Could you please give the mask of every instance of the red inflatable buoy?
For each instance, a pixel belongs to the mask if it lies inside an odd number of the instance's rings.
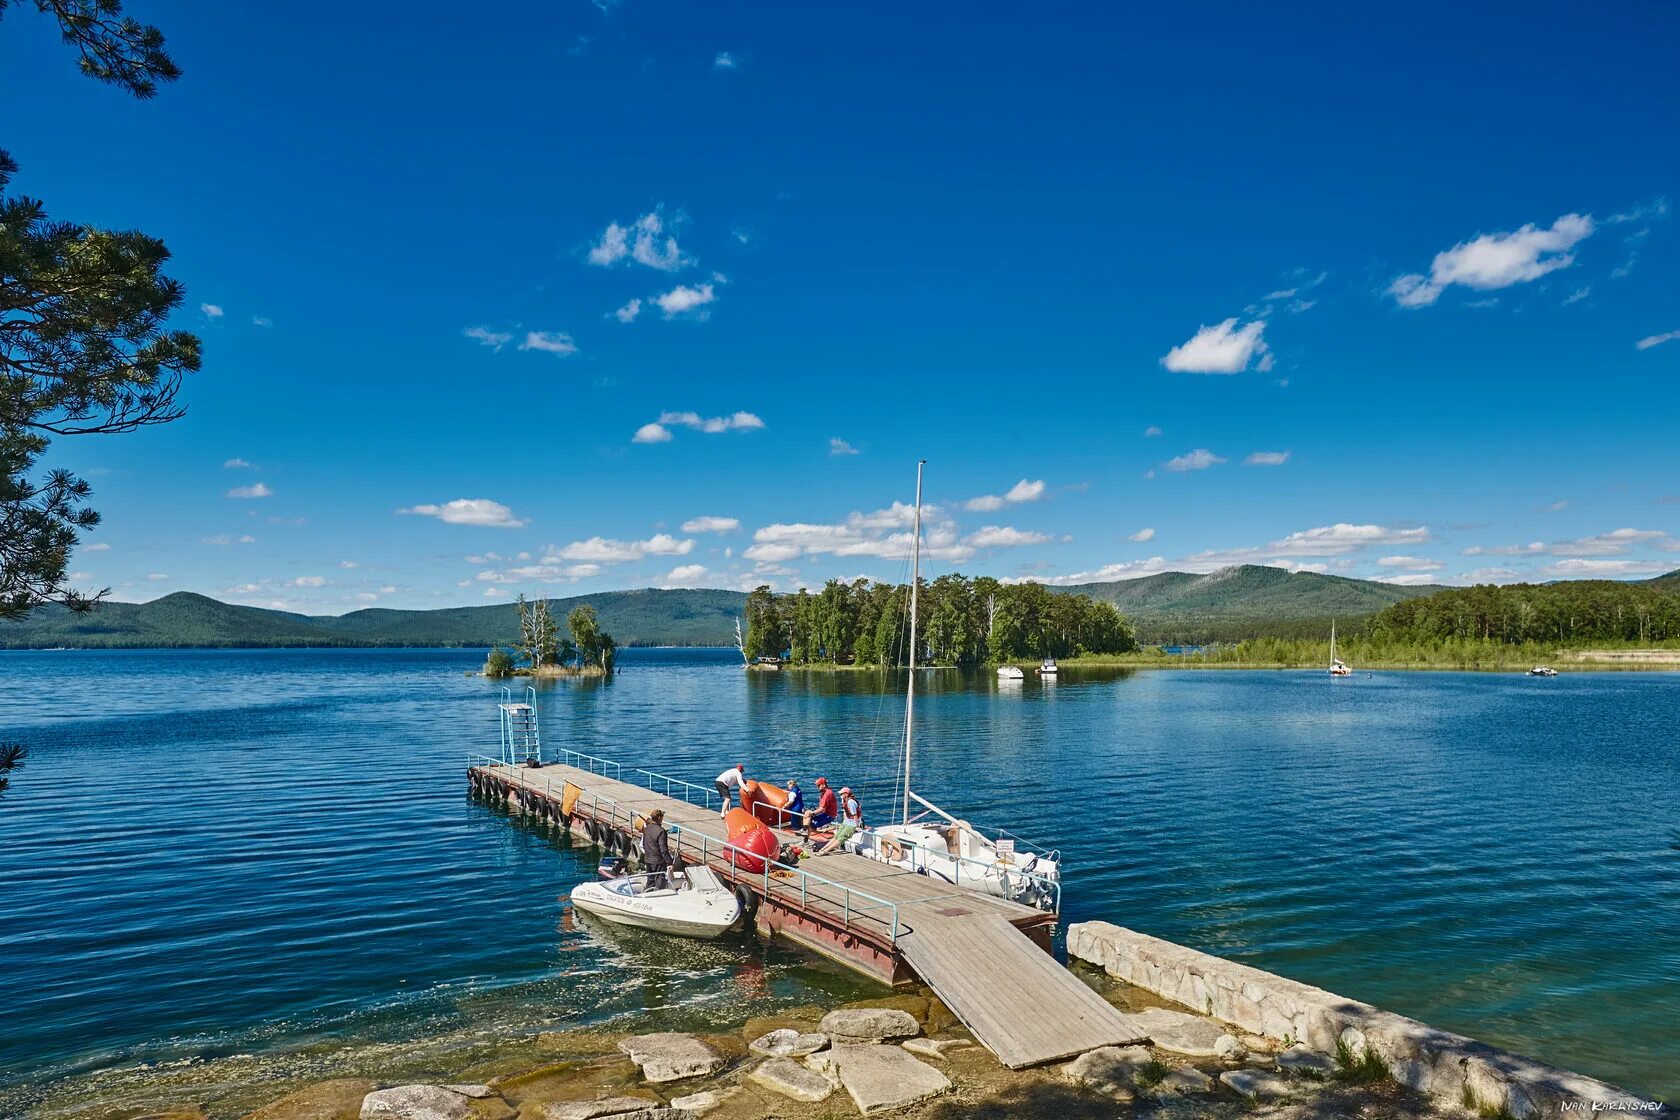
[[[736,848],[730,854],[732,867],[749,874],[762,873],[765,869],[767,860],[774,861],[779,854],[780,845],[776,835],[761,823],[755,821],[756,827],[741,833],[731,833],[729,842]]]

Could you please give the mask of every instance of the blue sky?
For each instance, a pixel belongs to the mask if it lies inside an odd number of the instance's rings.
[[[915,459],[928,458],[931,568],[1068,582],[1256,562],[1415,582],[1647,575],[1680,567],[1680,258],[1672,6],[1415,6],[1391,15],[1354,8],[1042,6],[666,5],[637,0],[470,6],[208,5],[132,0],[130,13],[163,29],[186,77],[144,104],[82,78],[39,16],[14,8],[0,26],[0,140],[22,166],[13,187],[46,199],[55,217],[145,230],[166,239],[189,298],[177,320],[205,337],[205,370],[188,381],[184,421],[133,435],[59,440],[52,461],[89,476],[105,521],[74,560],[78,581],[138,600],[181,589],[312,612],[463,604],[633,586],[793,587],[834,576],[900,578]]]

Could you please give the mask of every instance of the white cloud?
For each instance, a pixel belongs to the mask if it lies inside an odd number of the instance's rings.
[[[1277,466],[1285,464],[1289,460],[1291,453],[1288,449],[1283,451],[1257,451],[1250,454],[1244,460],[1245,465],[1258,466]]]
[[[660,308],[665,318],[670,319],[696,310],[714,302],[716,298],[713,283],[705,283],[695,286],[679,285],[669,291],[654,297],[654,301]]]
[[[698,586],[700,582],[708,577],[708,569],[702,564],[678,565],[658,580],[658,585],[665,588],[692,587]]]
[[[858,450],[847,441],[837,437],[829,439],[829,455],[834,456],[847,456],[860,454]]]
[[[568,584],[599,575],[605,570],[601,564],[595,563],[562,564],[546,563],[501,570],[480,571],[475,577],[475,581],[497,583],[527,583]],[[463,581],[460,586],[470,586],[470,581]]]
[[[997,511],[1007,504],[1018,504],[1036,501],[1042,498],[1046,488],[1045,481],[1021,479],[1003,495],[983,495],[963,502],[962,507],[968,511],[983,512]]]
[[[1521,573],[1515,569],[1499,567],[1489,567],[1476,569],[1461,573],[1456,577],[1459,582],[1468,583],[1505,583],[1515,581],[1520,577]]]
[[[1548,543],[1537,541],[1526,544],[1499,546],[1473,546],[1462,551],[1462,555],[1470,556],[1489,555],[1545,555],[1565,557],[1585,557],[1618,555],[1627,553],[1637,547],[1654,547],[1667,551],[1680,550],[1680,544],[1663,531],[1637,529],[1629,527],[1581,538]]]
[[[236,457],[227,459],[223,464],[224,468],[235,469],[248,469],[253,467],[253,464],[241,458]]]
[[[1378,582],[1402,586],[1420,586],[1433,584],[1438,582],[1438,577],[1427,573],[1408,573],[1393,575],[1379,575],[1374,582]]]
[[[84,546],[81,551],[88,552],[101,552],[110,551],[112,546],[108,543],[102,542],[98,542]]]
[[[1033,577],[1033,581],[1058,586],[1103,582],[1110,582],[1156,574],[1169,570],[1168,562],[1161,555],[1142,560],[1108,564],[1094,570],[1082,571],[1060,576],[1046,577]],[[1016,583],[1028,581],[1024,577],[1001,581]]]
[[[676,271],[694,261],[683,255],[664,218],[661,207],[643,215],[627,227],[612,221],[589,252],[588,263],[604,267],[613,265],[627,259],[661,271]]]
[[[1589,297],[1591,293],[1591,285],[1586,285],[1576,290],[1562,302],[1564,306],[1568,306],[1585,299]]]
[[[1156,530],[1151,527],[1146,527],[1128,536],[1128,541],[1141,543],[1153,540],[1156,534]]]
[[[531,331],[526,334],[524,341],[517,348],[522,351],[534,350],[564,356],[576,353],[577,348],[571,336],[565,332]]]
[[[685,427],[708,434],[715,434],[733,431],[749,431],[762,429],[767,425],[755,414],[744,411],[737,411],[727,416],[705,417],[693,411],[674,412],[668,411],[661,414],[658,421],[643,425],[632,438],[632,442],[639,443],[667,442],[672,439],[671,426]]]
[[[1258,370],[1270,370],[1269,349],[1262,337],[1266,324],[1264,320],[1256,320],[1240,327],[1234,317],[1212,326],[1202,325],[1190,340],[1171,349],[1160,361],[1163,366],[1173,372],[1213,374],[1236,374],[1246,370],[1252,360],[1259,358]]]
[[[273,323],[271,318],[264,316],[253,316],[251,320],[252,325],[262,328],[267,328],[272,327]]]
[[[570,543],[557,549],[551,547],[545,555],[545,562],[557,559],[613,563],[637,560],[649,555],[686,555],[693,549],[695,542],[690,539],[679,539],[667,534],[657,534],[644,541],[623,541],[596,537]]]
[[[1635,344],[1637,349],[1643,351],[1668,342],[1680,339],[1680,330],[1675,330],[1646,337],[1640,340]]]
[[[1427,527],[1398,528],[1367,524],[1337,523],[1289,534],[1260,547],[1205,551],[1195,553],[1179,562],[1182,570],[1207,572],[1234,565],[1257,564],[1312,570],[1323,565],[1298,565],[1291,561],[1346,556],[1379,545],[1414,546],[1431,542],[1432,538]]]
[[[1670,570],[1671,565],[1666,563],[1621,559],[1572,559],[1559,560],[1540,569],[1540,574],[1555,578],[1633,576],[1662,574]]]
[[[779,565],[802,556],[874,557],[884,559],[907,559],[911,554],[914,508],[907,504],[895,501],[891,507],[866,513],[853,511],[841,524],[775,523],[756,530],[753,544],[742,555],[758,564]],[[937,506],[923,506],[924,554],[940,561],[964,562],[974,555],[975,545],[960,538],[956,524]]]
[[[169,580],[170,576],[165,573],[152,572],[147,574],[146,579],[150,582],[160,582]]]
[[[724,51],[716,53],[712,67],[717,70],[736,70],[739,65],[737,58],[731,52]]]
[[[642,300],[638,298],[632,298],[625,304],[612,313],[620,323],[628,323],[634,321],[638,316],[642,308]]]
[[[1568,499],[1560,499],[1560,500],[1547,504],[1542,507],[1543,511],[1550,512],[1559,512],[1566,508],[1569,504]]]
[[[1387,291],[1401,307],[1415,308],[1434,304],[1447,287],[1457,284],[1479,291],[1496,290],[1532,280],[1572,264],[1575,257],[1568,251],[1595,231],[1592,217],[1573,213],[1560,216],[1548,230],[1528,224],[1513,232],[1484,234],[1435,255],[1429,275],[1407,274],[1394,279]]]
[[[1046,534],[1021,530],[1007,526],[986,526],[967,537],[964,543],[975,548],[1018,547],[1045,543],[1053,539]]]
[[[248,534],[238,536],[237,538],[227,534],[219,534],[213,536],[202,538],[202,543],[219,546],[227,546],[237,544],[248,544],[255,543],[255,538]]]
[[[297,588],[319,588],[325,586],[328,581],[322,576],[301,576],[287,582],[286,586]]]
[[[1377,560],[1377,564],[1381,566],[1405,571],[1418,572],[1432,572],[1441,570],[1444,566],[1441,562],[1419,557],[1400,555],[1383,557]]]
[[[496,501],[480,498],[476,499],[457,499],[441,504],[422,504],[397,510],[398,514],[429,516],[437,518],[444,523],[485,527],[512,528],[521,527],[528,523],[523,519],[516,518],[510,508]]]
[[[736,518],[716,516],[699,516],[683,522],[681,526],[682,531],[688,533],[723,532],[732,532],[740,529],[740,522]]]
[[[207,318],[214,319],[220,318],[224,316],[224,310],[221,306],[210,303],[201,303],[201,311]]]
[[[248,486],[235,487],[226,491],[226,497],[237,499],[257,499],[269,497],[274,493],[265,483],[259,482]]]
[[[1198,448],[1188,453],[1172,458],[1163,465],[1169,470],[1179,472],[1207,469],[1214,465],[1225,463],[1227,459],[1214,454],[1205,448]]]
[[[1151,425],[1144,430],[1143,435],[1146,438],[1157,437],[1163,435],[1162,430],[1159,426]]]
[[[339,562],[339,568],[347,570],[353,570],[358,569],[362,566],[356,561],[344,560]]]
[[[511,333],[493,331],[485,326],[475,326],[464,329],[463,333],[466,337],[477,340],[483,345],[490,348],[495,352],[499,352],[512,338]]]

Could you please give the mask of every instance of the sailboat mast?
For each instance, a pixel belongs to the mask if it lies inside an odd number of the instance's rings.
[[[1330,661],[1333,668],[1336,661],[1336,639],[1335,622],[1333,618],[1332,623],[1332,630],[1330,642]]]
[[[917,619],[919,596],[919,566],[922,482],[925,460],[918,460],[913,530],[913,562],[910,603],[909,652],[909,679],[907,689],[904,752],[904,781],[902,815],[903,822],[909,824],[911,797],[911,765],[917,641]]]

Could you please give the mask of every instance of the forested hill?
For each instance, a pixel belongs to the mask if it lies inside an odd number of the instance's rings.
[[[108,602],[87,615],[73,615],[58,606],[44,606],[23,622],[0,623],[0,648],[101,647],[422,646],[488,646],[513,640],[516,617],[511,604],[427,610],[364,609],[340,616],[313,616],[227,604],[184,591],[143,604]],[[1410,587],[1245,565],[1210,574],[1168,573],[1131,580],[1065,588],[1115,605],[1129,619],[1143,643],[1276,636],[1323,637],[1333,616],[1346,634],[1358,633],[1379,610],[1446,591],[1439,587]],[[596,607],[602,626],[621,645],[725,645],[733,642],[735,620],[744,615],[746,595],[734,591],[645,589],[602,593],[552,600],[559,614],[585,602]],[[1640,584],[1608,583],[1607,588],[1643,587],[1680,593],[1679,570]]]
[[[1255,565],[1241,565],[1205,574],[1170,572],[1123,581],[1070,586],[1064,589],[1113,604],[1135,624],[1139,639],[1146,642],[1194,642],[1238,639],[1259,636],[1322,637],[1334,618],[1347,631],[1357,630],[1371,615],[1394,604],[1443,590],[1442,586],[1408,586]]]
[[[22,622],[0,623],[0,648],[105,647],[155,648],[184,647],[357,646],[486,646],[511,643],[517,632],[517,616],[512,604],[428,610],[365,609],[338,616],[313,616],[223,603],[202,595],[181,592],[142,604],[106,602],[88,614],[74,614],[59,606],[44,606]],[[620,645],[700,645],[733,643],[735,619],[741,615],[746,595],[733,591],[644,589],[601,593],[551,600],[556,614],[562,618],[576,605],[594,605],[602,628]]]

